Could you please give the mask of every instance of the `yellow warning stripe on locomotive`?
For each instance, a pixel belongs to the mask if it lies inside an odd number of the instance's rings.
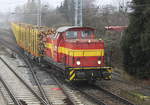
[[[74,56],[104,56],[104,49],[89,49],[79,50],[75,50],[63,47],[58,47],[58,53],[67,54],[65,55]],[[53,45],[53,44],[48,43],[47,42],[46,47],[52,50],[53,51],[54,50]]]
[[[75,78],[76,74],[75,76],[75,72],[69,79],[71,81]]]
[[[70,71],[69,75],[72,75],[75,71],[76,70],[71,70],[73,71]]]
[[[75,78],[76,74],[75,75],[75,70],[71,70],[73,71],[70,71],[69,76],[69,80],[71,81]]]

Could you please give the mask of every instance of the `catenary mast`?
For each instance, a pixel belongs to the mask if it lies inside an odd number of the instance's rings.
[[[83,0],[75,0],[75,26],[83,26]]]

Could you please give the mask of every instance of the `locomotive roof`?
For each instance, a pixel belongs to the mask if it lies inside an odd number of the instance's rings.
[[[86,27],[74,26],[63,26],[65,27],[61,27],[57,29],[57,32],[64,32],[70,29],[78,28],[79,29],[87,28],[88,29],[95,30],[95,29],[90,27]]]

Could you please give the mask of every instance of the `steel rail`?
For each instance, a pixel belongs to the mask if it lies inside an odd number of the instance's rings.
[[[55,82],[61,89],[64,94],[66,95],[69,100],[69,104],[66,105],[77,105],[76,101],[75,101],[72,99],[67,91],[67,89],[65,89],[65,88],[61,82],[59,81],[55,75],[50,74],[50,71],[45,68],[43,68],[41,69],[44,69],[45,72],[49,73],[49,74],[51,77]],[[41,68],[41,67],[41,65],[36,64],[37,66]]]
[[[81,93],[85,95],[84,96],[88,98],[90,100],[94,101],[96,104],[101,105],[108,105],[106,104],[97,98],[92,96],[92,95],[89,94],[80,89],[76,89]]]
[[[51,102],[50,103],[46,95],[44,90],[41,85],[39,81],[32,68],[32,66],[27,58],[22,54],[18,51],[17,50],[17,49],[14,50],[13,48],[5,44],[8,43],[9,43],[9,42],[2,40],[1,39],[1,43],[2,43],[8,47],[13,51],[17,53],[18,55],[22,57],[25,62],[29,67],[29,71],[30,70],[35,81],[37,85],[41,95],[43,99],[43,101],[44,99],[47,104],[48,105],[53,105]],[[11,43],[10,45],[12,45]]]
[[[16,71],[12,69],[6,62],[7,61],[4,61],[0,56],[0,60],[13,72],[21,81],[34,95],[40,100],[40,103],[41,101],[43,105],[48,105],[48,103],[35,92],[25,81],[22,77],[19,76],[17,72],[14,72]]]
[[[49,105],[54,105],[50,102],[49,101],[46,95],[44,90],[41,85],[38,79],[38,78],[34,72],[32,68],[32,66],[29,61],[24,58],[24,60],[26,60],[27,65],[28,63],[29,69],[32,73],[32,75],[36,83],[41,94],[44,99],[47,103]]]
[[[76,105],[76,102],[74,102],[67,92],[65,90],[63,86],[59,81],[54,75],[51,75],[52,78],[58,85],[62,90],[65,95],[67,96],[71,103],[71,105]]]
[[[15,105],[22,105],[16,97],[14,93],[13,93],[11,88],[10,88],[6,82],[2,77],[0,74],[0,80],[3,85],[10,96],[13,101]]]
[[[127,105],[135,105],[135,104],[126,99],[123,98],[107,90],[96,85],[93,85],[93,87],[97,89],[102,91],[110,96],[111,96],[117,100],[121,101],[122,102]]]
[[[127,100],[123,98],[108,91],[98,86],[94,85],[92,85],[92,87],[99,90],[112,97],[116,99],[117,100],[118,100],[124,104],[129,105],[136,105],[134,104],[131,102],[130,102]],[[76,87],[72,87],[74,88],[84,95],[86,95],[84,96],[91,100],[100,105],[107,105],[107,104],[103,102],[99,99],[87,93],[88,92],[82,91],[84,90]]]
[[[108,105],[106,104],[99,99],[95,97],[90,94],[89,94],[82,90],[84,89],[80,88],[79,88],[73,85],[74,86],[70,85],[72,88],[80,92],[81,93],[90,100],[99,105]]]

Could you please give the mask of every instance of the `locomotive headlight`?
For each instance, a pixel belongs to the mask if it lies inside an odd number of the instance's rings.
[[[98,63],[100,65],[102,63],[101,60],[98,60],[97,64]]]
[[[79,65],[82,63],[79,61],[76,62],[78,66]]]
[[[91,43],[91,40],[88,40],[88,43]]]

